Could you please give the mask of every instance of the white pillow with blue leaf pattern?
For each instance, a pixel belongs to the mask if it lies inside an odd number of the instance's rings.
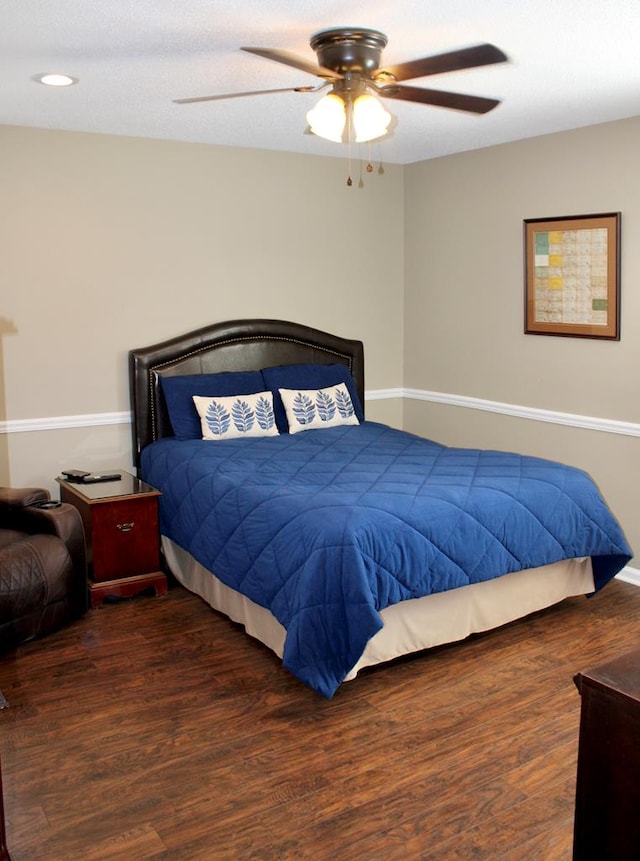
[[[202,438],[208,440],[222,440],[240,438],[274,436],[280,434],[276,425],[273,404],[273,395],[269,390],[257,393],[219,397],[206,397],[194,395],[193,400],[201,422]]]
[[[341,383],[327,388],[308,390],[278,389],[285,409],[290,433],[292,434],[311,429],[327,428],[342,425],[360,424],[350,396],[345,384]]]

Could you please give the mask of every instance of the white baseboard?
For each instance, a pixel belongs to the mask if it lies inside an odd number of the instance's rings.
[[[640,587],[640,570],[627,566],[623,570],[616,575],[616,579],[632,584],[632,585]]]

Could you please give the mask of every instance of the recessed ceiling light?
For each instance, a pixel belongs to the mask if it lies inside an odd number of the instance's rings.
[[[76,84],[79,80],[63,73],[42,73],[33,77],[35,81],[49,86],[58,87],[64,87]]]

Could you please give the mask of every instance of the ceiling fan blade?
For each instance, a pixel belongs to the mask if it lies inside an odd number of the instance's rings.
[[[403,63],[393,66],[386,66],[374,73],[374,79],[386,73],[393,76],[398,82],[411,79],[508,61],[508,57],[499,49],[493,45],[487,43]]]
[[[310,87],[303,87],[275,89],[268,89],[253,91],[240,92],[198,97],[185,98],[173,100],[175,104],[186,104],[200,102],[229,99],[249,96],[289,92],[313,92],[323,87]]]
[[[241,50],[288,65],[313,75],[332,80],[342,78],[342,75],[330,69],[320,66],[316,63],[308,61],[306,59],[287,51],[278,49],[268,49],[253,47],[242,47]]]
[[[378,88],[378,94],[384,97],[421,103],[451,109],[480,114],[486,113],[500,104],[500,100],[410,86],[396,86],[387,88],[382,87]]]

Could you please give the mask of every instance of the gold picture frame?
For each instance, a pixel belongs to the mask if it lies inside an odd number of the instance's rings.
[[[525,297],[525,334],[539,334],[620,340],[620,212],[563,217],[524,219]]]

